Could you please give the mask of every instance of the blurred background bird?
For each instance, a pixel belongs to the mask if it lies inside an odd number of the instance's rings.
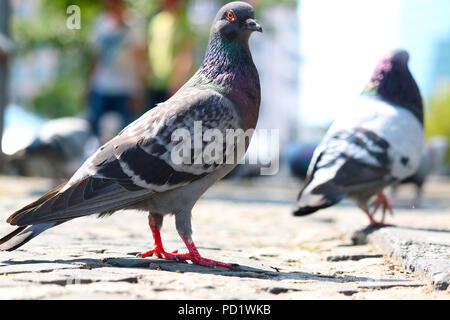
[[[424,205],[423,200],[424,202],[423,196],[425,184],[430,178],[431,175],[440,175],[440,170],[443,166],[445,162],[445,156],[448,146],[447,139],[444,137],[435,136],[427,141],[424,146],[419,167],[414,174],[402,180],[398,183],[392,185],[390,196],[393,204],[398,203],[398,189],[403,187],[405,185],[413,185],[415,189],[415,193],[409,201],[409,207],[416,208],[422,207]]]
[[[47,121],[39,130],[35,138],[25,147],[17,151],[8,158],[8,164],[10,172],[14,172],[21,175],[50,177],[55,185],[70,177],[97,147],[99,146],[97,138],[92,134],[89,123],[84,119],[72,117],[65,117]]]
[[[423,104],[419,89],[408,68],[409,54],[403,50],[396,50],[383,57],[375,69],[370,80],[355,104],[351,113],[341,115],[334,122],[319,146],[315,149],[314,154],[308,169],[306,180],[298,196],[294,212],[295,216],[303,216],[334,205],[347,197],[355,201],[368,217],[372,226],[384,225],[385,210],[392,211],[392,207],[383,193],[383,189],[408,177],[417,171],[420,165],[424,135],[423,124]],[[373,216],[380,205],[384,213],[380,222],[375,221]],[[373,204],[373,209],[370,213],[368,202],[375,194],[377,198]]]

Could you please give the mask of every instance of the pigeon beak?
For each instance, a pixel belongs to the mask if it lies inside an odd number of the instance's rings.
[[[261,26],[253,19],[250,18],[246,20],[245,25],[246,29],[252,31],[264,32]]]

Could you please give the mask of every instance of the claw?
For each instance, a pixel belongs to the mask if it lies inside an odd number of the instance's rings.
[[[169,260],[177,260],[176,255],[176,254],[178,251],[179,250],[175,250],[171,252],[166,252],[163,248],[158,246],[159,245],[155,245],[155,247],[151,250],[140,254],[138,255],[142,258],[145,258],[153,255],[154,254],[159,258],[163,258]]]
[[[223,267],[228,269],[232,269],[232,265],[222,262],[201,257],[193,241],[189,241],[187,237],[184,234],[180,233],[180,235],[189,251],[189,253],[184,255],[186,260],[191,260],[193,263],[209,267]]]
[[[164,250],[160,234],[159,227],[153,217],[149,215],[149,223],[155,242],[155,247],[148,251],[138,255],[143,258],[154,255],[155,254],[157,257],[168,260],[182,261],[191,260],[193,263],[209,267],[216,267],[216,266],[230,269],[233,267],[229,264],[218,261],[208,259],[201,257],[193,242],[189,240],[186,236],[180,233],[180,235],[189,251],[189,253],[177,254],[178,250],[169,253]]]

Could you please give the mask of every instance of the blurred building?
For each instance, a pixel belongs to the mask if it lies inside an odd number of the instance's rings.
[[[277,4],[265,7],[258,12],[257,20],[261,23],[264,34],[254,34],[250,39],[250,45],[254,61],[259,73],[261,85],[261,103],[258,124],[247,153],[248,159],[258,159],[258,166],[246,166],[246,168],[259,174],[259,164],[267,168],[269,161],[272,168],[279,167],[281,175],[287,174],[287,168],[284,164],[284,154],[285,146],[291,141],[296,139],[301,126],[298,115],[298,92],[299,82],[298,72],[300,63],[299,40],[299,29],[295,6]],[[275,169],[271,174],[279,172]]]
[[[428,1],[416,0],[401,0],[399,19],[399,45],[410,51],[412,55],[411,59],[412,69],[416,77],[422,92],[425,97],[431,95],[439,86],[442,82],[450,82],[450,2],[447,0],[432,0]]]
[[[298,74],[300,61],[299,42],[299,27],[295,7],[283,5],[276,5],[264,8],[261,12],[261,17],[257,17],[263,26],[264,34],[254,34],[250,40],[254,60],[260,74],[262,98],[261,103],[261,109],[257,128],[268,129],[280,129],[280,144],[283,145],[297,137],[297,132],[300,125],[298,118],[298,93],[299,81]]]
[[[347,105],[344,101],[356,97],[361,91],[379,59],[390,50],[398,48],[407,49],[411,57],[409,65],[425,99],[429,98],[442,83],[450,82],[450,2],[446,0],[381,0],[374,2],[353,0],[339,1],[301,1],[298,17],[300,26],[301,50],[302,62],[300,72],[300,120],[304,123],[303,127],[327,127],[336,116],[346,111]],[[302,132],[301,138],[305,140],[314,140],[318,137],[308,129]]]

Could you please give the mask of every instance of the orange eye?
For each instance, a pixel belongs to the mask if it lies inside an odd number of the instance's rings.
[[[228,20],[233,21],[235,20],[235,16],[234,12],[230,10],[231,11],[228,11],[226,16]]]

